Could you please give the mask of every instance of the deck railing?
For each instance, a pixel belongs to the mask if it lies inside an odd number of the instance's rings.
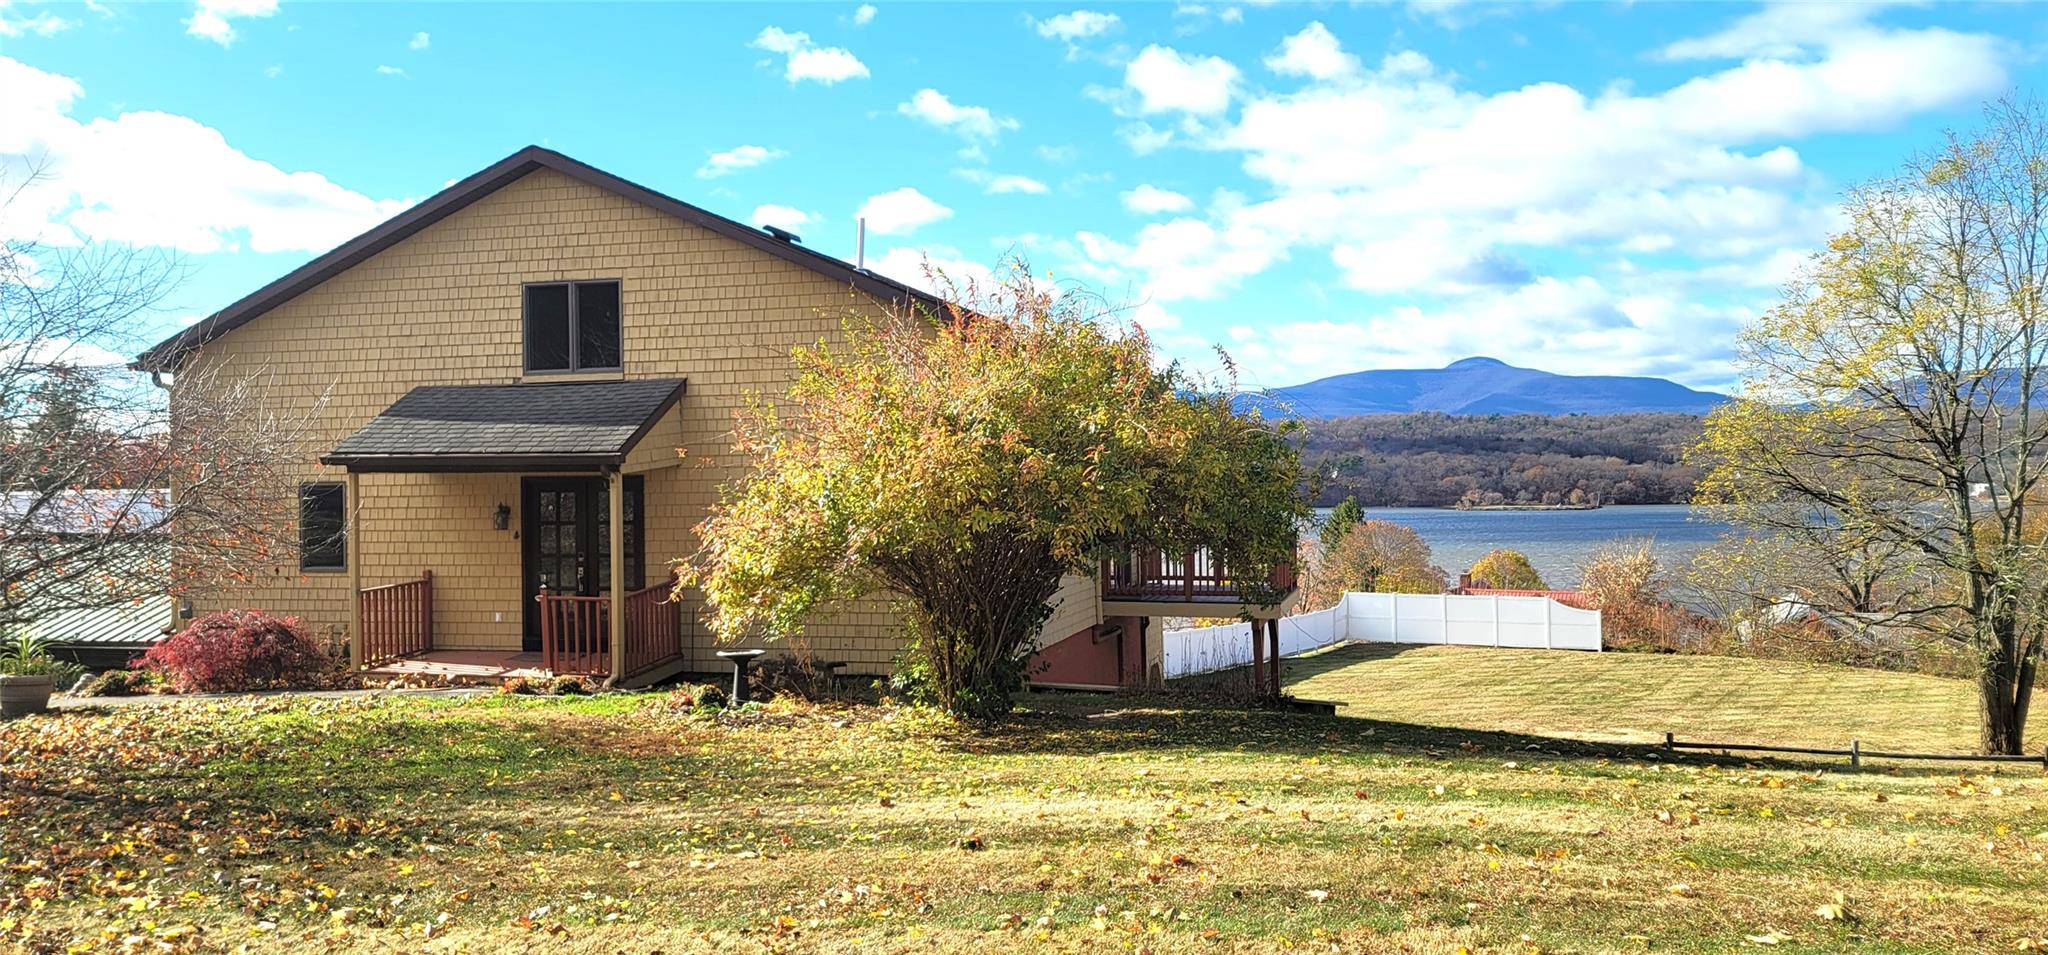
[[[1189,601],[1234,599],[1241,596],[1241,590],[1222,558],[1204,547],[1168,554],[1156,548],[1134,548],[1129,554],[1102,560],[1099,570],[1102,599],[1122,600]],[[1273,583],[1285,589],[1293,587],[1294,573],[1290,566],[1275,568]]]
[[[369,665],[426,652],[433,647],[433,573],[428,569],[418,579],[364,589],[358,594],[364,659],[357,665]]]
[[[555,595],[543,587],[538,597],[544,667],[553,673],[568,675],[606,676],[610,674],[609,598],[596,596]]]
[[[610,597],[602,596],[557,595],[543,589],[538,597],[544,667],[555,674],[605,677],[611,675]],[[667,600],[673,585],[673,578],[656,585],[631,592],[624,596],[624,678],[637,675],[683,655],[680,606]]]
[[[625,664],[623,675],[630,677],[680,657],[683,653],[680,614],[680,605],[669,600],[675,582],[672,576],[655,585],[632,592],[625,597]]]

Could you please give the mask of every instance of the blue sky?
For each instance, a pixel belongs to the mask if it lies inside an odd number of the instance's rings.
[[[189,276],[137,338],[153,338],[217,308],[459,178],[529,143],[542,144],[738,220],[787,225],[820,250],[851,258],[857,214],[869,215],[868,265],[913,280],[923,257],[964,275],[1012,254],[1129,305],[1166,354],[1207,366],[1218,343],[1239,360],[1247,385],[1282,385],[1366,367],[1434,367],[1476,353],[1561,372],[1657,374],[1700,387],[1729,387],[1733,335],[1832,227],[1839,190],[1972,123],[1985,99],[2040,90],[2048,19],[2026,5],[1485,3],[1235,4],[345,4],[239,0],[79,6],[0,0],[0,177],[14,182],[31,162],[47,176],[0,213],[0,237],[161,247],[182,255]]]

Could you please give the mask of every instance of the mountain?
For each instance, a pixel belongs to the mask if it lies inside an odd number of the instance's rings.
[[[1725,395],[1695,390],[1661,378],[1613,376],[1571,376],[1512,366],[1493,358],[1473,357],[1455,362],[1441,369],[1375,370],[1340,375],[1269,391],[1248,403],[1273,415],[1313,418],[1412,412],[1438,412],[1460,415],[1524,414],[1556,415],[1655,412],[1703,414],[1730,399]]]

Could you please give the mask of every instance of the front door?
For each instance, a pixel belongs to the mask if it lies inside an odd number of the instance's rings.
[[[551,593],[601,597],[610,586],[609,510],[606,481],[602,478],[550,477],[522,479],[522,508],[524,623],[523,648],[529,652],[541,650],[539,607],[535,599],[543,585]],[[642,535],[640,526],[642,479],[637,476],[625,477],[624,521],[626,588],[633,591],[642,585]]]

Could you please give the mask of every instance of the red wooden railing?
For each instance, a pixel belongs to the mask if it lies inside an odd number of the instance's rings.
[[[1197,548],[1176,554],[1166,554],[1155,548],[1136,548],[1128,555],[1103,560],[1099,568],[1102,598],[1107,599],[1140,600],[1176,600],[1187,601],[1239,597],[1240,591],[1223,560],[1206,548]],[[1273,583],[1283,588],[1291,588],[1295,582],[1292,567],[1275,567]]]
[[[672,576],[660,583],[628,594],[625,598],[625,659],[624,676],[630,677],[681,656],[683,651],[679,605],[669,600],[675,580]]]
[[[610,674],[609,647],[609,598],[551,594],[544,586],[537,598],[539,604],[544,667],[555,674],[606,676]]]
[[[539,596],[544,666],[553,673],[598,676],[610,676],[610,597],[555,595],[543,588]],[[683,651],[679,605],[668,600],[673,584],[673,579],[626,594],[624,598],[624,677],[630,677],[679,657]]]
[[[420,579],[363,589],[358,595],[364,657],[357,665],[369,665],[429,651],[433,644],[433,573],[424,570]]]

